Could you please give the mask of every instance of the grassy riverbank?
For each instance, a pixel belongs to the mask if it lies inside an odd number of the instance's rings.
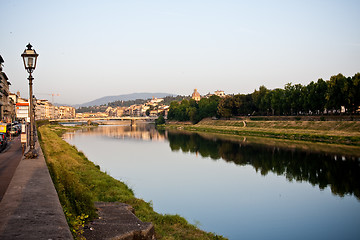
[[[155,228],[157,239],[226,239],[211,233],[207,233],[190,224],[183,218],[177,215],[164,215],[156,213],[150,204],[140,199],[135,198],[133,191],[124,184],[101,171],[99,167],[87,159],[85,155],[74,147],[65,142],[61,137],[64,132],[71,128],[58,125],[50,125],[46,124],[38,127],[39,138],[48,166],[51,175],[56,188],[67,219],[75,235],[80,239],[81,227],[85,218],[90,219],[96,217],[96,211],[94,205],[94,201],[112,202],[117,201],[129,204],[134,208],[136,216],[141,220],[145,222],[152,222]]]
[[[271,138],[322,143],[333,144],[356,146],[360,147],[360,121],[280,121],[256,121],[248,119],[240,120],[217,120],[205,119],[194,125],[175,123],[168,123],[164,128],[169,128],[182,129],[192,131],[207,132],[229,134],[233,135],[250,136]]]

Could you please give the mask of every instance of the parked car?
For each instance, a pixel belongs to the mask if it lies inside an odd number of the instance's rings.
[[[5,133],[7,137],[8,136],[10,135],[11,124],[9,123],[1,123],[0,126],[0,133]]]
[[[15,126],[11,127],[10,132],[11,135],[16,136],[20,134],[21,132],[21,130],[19,126],[17,125],[13,125]]]
[[[6,133],[0,133],[0,150],[2,150],[6,147],[7,143],[7,140]]]

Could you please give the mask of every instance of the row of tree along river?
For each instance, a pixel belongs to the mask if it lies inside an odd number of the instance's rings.
[[[219,97],[214,95],[209,98],[203,98],[198,102],[192,99],[188,100],[183,100],[180,104],[177,100],[170,104],[168,119],[180,121],[191,121],[195,123],[206,117],[217,117],[228,118],[236,116],[261,115],[320,115],[329,113],[334,114],[344,112],[351,114],[355,114],[359,108],[360,104],[360,73],[356,73],[353,77],[346,77],[341,74],[333,76],[327,81],[320,79],[305,86],[300,84],[294,84],[289,83],[285,85],[284,89],[279,88],[271,90],[262,85],[259,89],[250,94],[242,94],[230,95],[224,98]]]

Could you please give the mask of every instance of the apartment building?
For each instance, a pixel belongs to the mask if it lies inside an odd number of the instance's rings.
[[[58,112],[59,118],[66,119],[71,119],[76,117],[75,109],[74,107],[66,106],[62,106],[58,107]]]
[[[0,121],[5,122],[11,122],[16,119],[15,118],[15,110],[14,101],[10,98],[9,97],[10,94],[9,87],[11,84],[7,76],[3,70],[3,65],[4,61],[0,54]]]

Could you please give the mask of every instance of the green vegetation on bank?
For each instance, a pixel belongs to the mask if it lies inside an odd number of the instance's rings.
[[[244,118],[244,120],[217,120],[205,119],[194,125],[187,125],[176,123],[172,123],[165,126],[168,128],[180,128],[185,130],[194,131],[220,133],[245,136],[251,136],[272,138],[281,139],[305,141],[334,144],[360,146],[360,121],[253,121],[248,118]]]
[[[259,89],[250,94],[239,94],[227,96],[224,98],[213,96],[209,98],[203,98],[198,102],[191,100],[184,99],[181,103],[175,102],[171,103],[168,115],[169,120],[198,122],[202,119],[207,117],[228,118],[238,116],[271,115],[275,116],[308,115],[338,114],[343,111],[348,114],[355,114],[360,105],[360,73],[356,73],[353,77],[346,77],[341,74],[333,76],[327,81],[320,79],[316,82],[312,82],[305,86],[298,84],[294,85],[290,83],[286,84],[284,89],[277,88],[272,90],[268,89],[264,86],[259,87]]]
[[[134,208],[136,216],[141,220],[145,222],[152,222],[155,228],[157,239],[225,239],[212,233],[207,233],[190,224],[183,218],[177,215],[164,215],[156,213],[150,204],[140,199],[135,198],[133,191],[124,184],[101,171],[99,167],[87,159],[85,155],[74,147],[65,142],[61,137],[63,132],[72,128],[56,125],[38,124],[38,130],[40,143],[51,175],[61,203],[69,224],[76,238],[81,238],[81,226],[86,218],[90,219],[96,217],[96,211],[94,205],[95,201],[113,202],[117,201],[129,204]]]

